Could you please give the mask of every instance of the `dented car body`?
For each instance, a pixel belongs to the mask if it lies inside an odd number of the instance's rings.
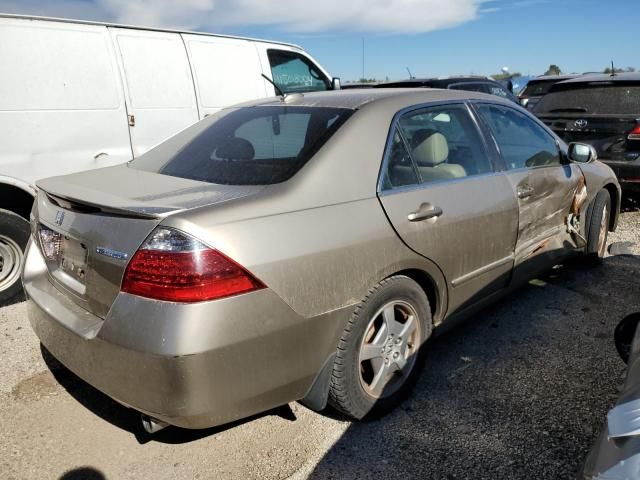
[[[459,91],[385,89],[306,94],[253,102],[219,112],[188,129],[129,164],[43,180],[32,215],[32,234],[23,274],[31,324],[45,347],[74,373],[118,401],[166,423],[193,429],[221,424],[299,399],[317,410],[326,405],[331,374],[339,342],[354,311],[375,285],[395,275],[407,276],[423,288],[437,333],[567,257],[593,249],[591,238],[616,228],[621,192],[612,170],[597,161],[573,162],[567,146],[524,109],[492,96]],[[206,283],[205,267],[214,271],[211,284],[190,284],[195,277]],[[595,203],[606,214],[591,226]],[[605,191],[609,203],[597,203]]]

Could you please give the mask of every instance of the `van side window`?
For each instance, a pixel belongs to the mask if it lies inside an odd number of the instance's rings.
[[[309,60],[303,56],[293,52],[278,50],[268,50],[268,54],[273,80],[284,93],[306,92],[328,90],[330,87],[330,83],[324,74]]]
[[[522,113],[510,108],[496,105],[480,104],[477,107],[481,115],[489,127],[497,143],[508,169],[516,169],[560,165],[561,161],[560,153],[555,139],[533,120]]]

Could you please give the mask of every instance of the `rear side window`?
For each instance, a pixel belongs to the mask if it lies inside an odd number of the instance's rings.
[[[533,96],[542,96],[546,94],[550,89],[558,81],[552,80],[547,81],[530,81],[525,88],[521,95],[526,97]]]
[[[453,84],[449,86],[449,89],[458,90],[477,92],[484,93],[489,93],[489,89],[487,84],[478,82],[472,83],[463,83]]]
[[[537,123],[523,114],[510,108],[496,105],[478,104],[478,110],[489,127],[500,149],[503,158],[508,169],[530,168],[544,166],[561,164],[560,152],[554,138]]]
[[[464,105],[445,105],[411,111],[400,117],[391,144],[388,156],[387,165],[381,185],[386,189],[421,183],[429,183],[472,176],[491,172],[493,167],[486,154],[483,142],[477,129]]]
[[[211,124],[203,128],[202,122],[175,137],[146,154],[130,162],[130,167],[172,176],[218,184],[235,185],[265,185],[283,182],[295,174],[322,146],[349,117],[354,112],[349,109],[312,107],[260,106],[242,108],[225,113],[210,120]]]
[[[328,90],[330,85],[327,79],[317,67],[308,59],[300,55],[293,52],[278,50],[268,50],[268,54],[273,80],[284,93],[288,93],[318,91]]]
[[[543,113],[609,114],[640,115],[640,84],[627,84],[619,82],[603,83],[598,82],[594,84],[568,84],[558,85],[540,100],[534,109],[535,113]]]

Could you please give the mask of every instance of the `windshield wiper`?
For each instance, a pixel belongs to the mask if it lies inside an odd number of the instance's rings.
[[[549,113],[568,112],[573,112],[586,113],[588,110],[586,108],[578,107],[567,107],[563,108],[558,108],[549,110]]]

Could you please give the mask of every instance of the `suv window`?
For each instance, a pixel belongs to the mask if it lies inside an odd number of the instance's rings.
[[[330,87],[330,83],[322,72],[309,60],[301,55],[293,52],[278,50],[268,50],[268,54],[273,80],[284,93],[307,92],[328,90]]]
[[[295,174],[322,146],[352,114],[354,110],[339,108],[276,106],[258,106],[241,108],[221,113],[210,119],[196,124],[129,163],[132,168],[183,178],[218,184],[235,185],[266,185],[285,181]]]
[[[529,82],[521,94],[521,96],[529,97],[532,96],[542,96],[546,94],[554,84],[559,82],[556,80],[534,80]]]
[[[465,105],[458,104],[424,108],[406,113],[399,119],[389,152],[388,162],[383,179],[383,189],[421,183],[427,183],[488,173],[494,170],[486,153],[482,139],[467,110]]]
[[[607,114],[640,115],[640,83],[630,84],[612,82],[608,84],[599,82],[583,84],[579,83],[569,84],[559,84],[540,100],[534,109],[535,114],[556,113],[597,114]]]
[[[522,113],[507,107],[485,104],[479,104],[477,107],[490,129],[499,147],[504,160],[508,169],[516,169],[552,165],[561,165],[560,153],[555,139],[537,123]]]

